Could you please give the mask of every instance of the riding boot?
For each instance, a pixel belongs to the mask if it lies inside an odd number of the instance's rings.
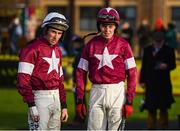
[[[168,129],[168,111],[166,110],[160,110],[160,120],[159,118],[160,127],[162,130],[167,129]]]
[[[156,122],[157,120],[156,115],[157,115],[156,111],[148,111],[148,120],[147,125],[148,123],[147,127],[148,125],[148,130],[152,130],[156,129]]]

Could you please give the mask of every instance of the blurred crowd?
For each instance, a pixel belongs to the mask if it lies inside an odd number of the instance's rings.
[[[122,24],[122,28],[120,31],[120,35],[127,40],[130,44],[134,52],[135,53],[133,54],[138,54],[136,56],[141,58],[143,54],[143,50],[147,45],[152,44],[153,38],[154,33],[157,31],[161,31],[163,32],[165,37],[164,37],[166,44],[172,48],[173,48],[178,51],[179,44],[178,44],[176,28],[176,24],[173,22],[168,23],[167,28],[166,28],[162,19],[161,18],[157,18],[159,19],[156,19],[155,23],[153,26],[153,28],[151,28],[149,21],[146,19],[142,20],[142,22],[140,26],[138,27],[136,31],[134,30],[128,22],[124,22],[124,24]],[[137,46],[137,53],[136,52],[136,44]]]
[[[154,25],[150,24],[150,23],[147,19],[143,19],[139,27],[136,28],[131,25],[128,21],[122,21],[119,30],[119,35],[129,42],[130,45],[136,57],[141,58],[142,56],[144,47],[152,43],[152,38],[153,34],[156,30],[160,30],[164,32],[166,44],[172,48],[174,48],[176,52],[176,53],[178,57],[179,47],[178,41],[177,39],[176,24],[173,22],[168,23],[167,27],[161,18],[157,18]],[[26,31],[26,33],[23,33],[22,24],[20,20],[17,16],[15,16],[7,28],[7,33],[6,37],[3,36],[1,25],[0,26],[0,54],[13,54],[17,55],[19,52],[27,43],[41,34],[41,26],[40,28],[41,21],[39,20],[35,20],[37,21],[31,20],[34,22],[29,22],[29,27]],[[74,40],[73,40],[75,36],[81,38],[79,34],[79,36],[75,34],[70,36],[67,31],[64,40],[64,42],[59,42],[59,45],[62,50],[64,56],[73,56],[77,53],[76,49],[73,44]]]

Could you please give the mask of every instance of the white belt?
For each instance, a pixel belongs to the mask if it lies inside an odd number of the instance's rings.
[[[124,86],[125,83],[122,81],[121,82],[114,84],[93,84],[92,87],[101,88],[107,88],[111,86],[115,87],[119,87]]]
[[[34,95],[35,94],[44,95],[52,95],[59,94],[59,90],[57,89],[55,90],[33,90]]]

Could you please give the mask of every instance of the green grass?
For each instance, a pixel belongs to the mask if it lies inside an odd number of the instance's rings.
[[[27,114],[27,106],[22,102],[22,98],[21,97],[18,93],[17,90],[13,89],[7,89],[9,88],[3,89],[1,87],[0,92],[0,111],[0,129],[27,129],[27,122],[26,118]]]
[[[18,93],[16,89],[12,88],[2,88],[1,86],[0,91],[0,130],[5,129],[15,129],[13,130],[22,129],[28,129],[27,126],[27,111],[28,109],[25,103],[23,103],[22,98]],[[145,111],[141,113],[139,111],[140,100],[142,97],[141,95],[137,95],[135,98],[134,103],[134,112],[133,116],[128,119],[131,121],[135,121],[144,119],[145,120],[147,116],[147,112]],[[72,92],[67,92],[67,100],[68,108],[69,118],[68,122],[72,122],[74,115],[74,110],[75,112],[74,105],[74,97]],[[179,115],[180,113],[180,97],[176,96],[175,99],[176,99],[176,103],[174,104],[173,105],[169,112],[169,116],[170,120],[175,120],[178,113]],[[87,95],[87,99],[89,96],[89,92]]]

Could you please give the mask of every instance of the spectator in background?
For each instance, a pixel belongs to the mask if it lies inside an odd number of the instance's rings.
[[[132,49],[133,49],[133,30],[130,25],[129,22],[124,22],[123,26],[122,24],[121,37],[123,38],[129,43]]]
[[[157,18],[155,22],[155,26],[153,31],[152,32],[152,37],[154,33],[155,32],[159,31],[164,33],[164,37],[166,33],[166,31],[163,20],[161,19],[163,18]]]
[[[19,49],[18,50],[18,46],[17,43],[19,39],[22,35],[22,29],[20,21],[18,17],[14,17],[12,23],[10,23],[8,31],[9,34],[10,46],[13,54],[17,54]]]
[[[169,22],[168,27],[166,34],[166,41],[168,46],[175,49],[179,46],[178,45],[177,38],[175,29],[176,27],[175,23],[170,23]]]
[[[81,53],[84,46],[84,40],[80,37],[76,35],[75,34],[72,38],[71,43],[72,44],[74,48],[74,52],[75,56],[74,60],[72,64],[73,70],[73,89],[75,101],[76,105],[75,106],[77,105],[77,97],[75,89],[76,89],[76,75],[75,75],[78,64],[81,57]],[[77,114],[77,112],[76,112],[74,121],[80,123],[84,123],[86,119],[84,118],[79,117]],[[83,99],[85,106],[87,106],[86,103],[85,95]],[[85,85],[86,87],[87,81],[86,79]]]
[[[151,39],[151,32],[148,20],[146,19],[144,19],[141,24],[137,31],[138,38],[139,42],[139,54],[138,54],[141,59],[143,53],[144,47],[145,47],[150,43]]]
[[[36,38],[43,35],[43,29],[41,27],[42,21],[43,20],[39,19],[37,20],[37,24],[35,32],[35,38]]]
[[[64,47],[64,43],[65,42],[61,41],[59,42],[59,46],[62,52],[62,56],[67,56],[68,55],[67,52]]]
[[[171,48],[165,44],[164,33],[165,32],[159,31],[155,31],[153,35],[153,44],[148,46],[144,49],[141,72],[140,77],[140,85],[145,88],[145,101],[144,106],[148,111],[148,116],[147,121],[148,125],[148,129],[156,129],[157,115],[159,109],[160,111],[159,118],[160,128],[163,129],[168,129],[168,109],[170,109],[172,103],[176,102],[175,101],[173,97],[172,91],[172,87],[170,75],[170,71],[176,68],[175,57],[174,49]]]

